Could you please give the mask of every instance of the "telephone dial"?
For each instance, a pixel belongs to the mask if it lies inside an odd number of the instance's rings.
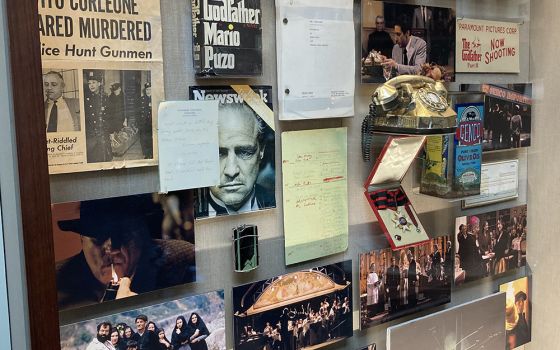
[[[372,96],[372,102],[370,106],[368,115],[364,118],[362,125],[362,151],[364,160],[369,161],[372,138],[374,132],[401,134],[408,134],[429,135],[454,133],[457,125],[457,113],[450,107],[447,97],[447,90],[443,83],[424,76],[412,75],[402,75],[392,79],[377,88]]]

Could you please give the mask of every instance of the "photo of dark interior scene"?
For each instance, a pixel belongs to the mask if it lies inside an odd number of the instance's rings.
[[[133,296],[143,293],[195,281],[196,275],[193,200],[193,190],[186,190],[162,194],[152,193],[77,202],[56,203],[52,205],[53,234],[59,310],[64,310]]]
[[[527,246],[527,205],[470,216],[456,218],[456,232],[455,285],[459,285],[488,276],[498,275],[512,269],[518,268],[526,265]]]
[[[233,294],[234,304],[234,327],[235,349],[242,350],[250,349],[255,350],[284,350],[315,349],[335,343],[353,335],[352,314],[351,260],[345,262],[279,276],[271,279],[234,288]]]
[[[360,320],[361,330],[370,327],[431,307],[450,302],[452,267],[453,257],[452,242],[449,236],[434,238],[429,242],[413,247],[392,251],[390,248],[371,252],[360,255]]]
[[[362,50],[361,71],[362,83],[381,83],[400,75],[424,75],[436,80],[455,81],[455,11],[450,8],[416,5],[397,4],[379,1],[362,1],[362,23],[361,38]]]
[[[503,91],[511,97],[518,96],[511,99],[500,98],[487,93],[485,100],[484,135],[483,146],[483,151],[489,151],[525,147],[531,146],[531,106],[530,101],[532,93],[532,88],[531,84],[513,84],[506,87],[499,86]]]

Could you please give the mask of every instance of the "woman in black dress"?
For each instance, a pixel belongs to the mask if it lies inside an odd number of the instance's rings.
[[[173,347],[171,343],[166,337],[164,329],[160,329],[156,330],[157,337],[159,344],[158,350],[173,350]]]
[[[196,313],[192,313],[190,317],[188,325],[189,333],[189,339],[191,350],[208,350],[208,348],[205,340],[210,334],[205,324],[200,315]]]
[[[176,320],[176,324],[173,330],[171,340],[171,344],[175,350],[180,350],[188,344],[189,340],[189,335],[188,328],[186,320],[183,316],[179,316]]]

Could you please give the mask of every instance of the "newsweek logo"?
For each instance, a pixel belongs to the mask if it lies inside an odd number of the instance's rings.
[[[457,129],[456,136],[459,141],[459,145],[471,146],[480,144],[482,139],[482,126],[480,110],[474,106],[467,106],[463,111],[460,117],[459,121],[459,125]]]
[[[468,62],[472,63],[477,62],[482,62],[482,47],[480,39],[477,37],[471,41],[465,38],[462,38],[462,59],[464,62]]]

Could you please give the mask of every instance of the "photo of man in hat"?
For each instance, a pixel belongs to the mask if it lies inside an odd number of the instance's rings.
[[[110,122],[108,121],[107,106],[107,102],[108,98],[103,89],[103,70],[84,70],[84,83],[88,85],[84,90],[84,104],[85,116],[87,159],[87,163],[108,162],[113,159],[109,134],[110,134]]]
[[[57,232],[66,231],[80,235],[81,250],[76,254],[62,261],[58,261],[56,266],[59,308],[62,310],[134,295],[193,281],[195,277],[194,232],[185,239],[178,237],[174,239],[162,239],[168,217],[177,214],[168,208],[163,209],[165,201],[156,202],[150,194],[82,201],[79,205],[79,219],[53,221],[56,243]],[[180,227],[185,228],[193,217],[192,208],[192,194],[188,191],[180,191],[182,195],[177,197],[184,202],[178,210],[185,218]],[[58,209],[57,205],[53,205],[53,214],[56,218]],[[117,292],[111,296],[110,290]]]

